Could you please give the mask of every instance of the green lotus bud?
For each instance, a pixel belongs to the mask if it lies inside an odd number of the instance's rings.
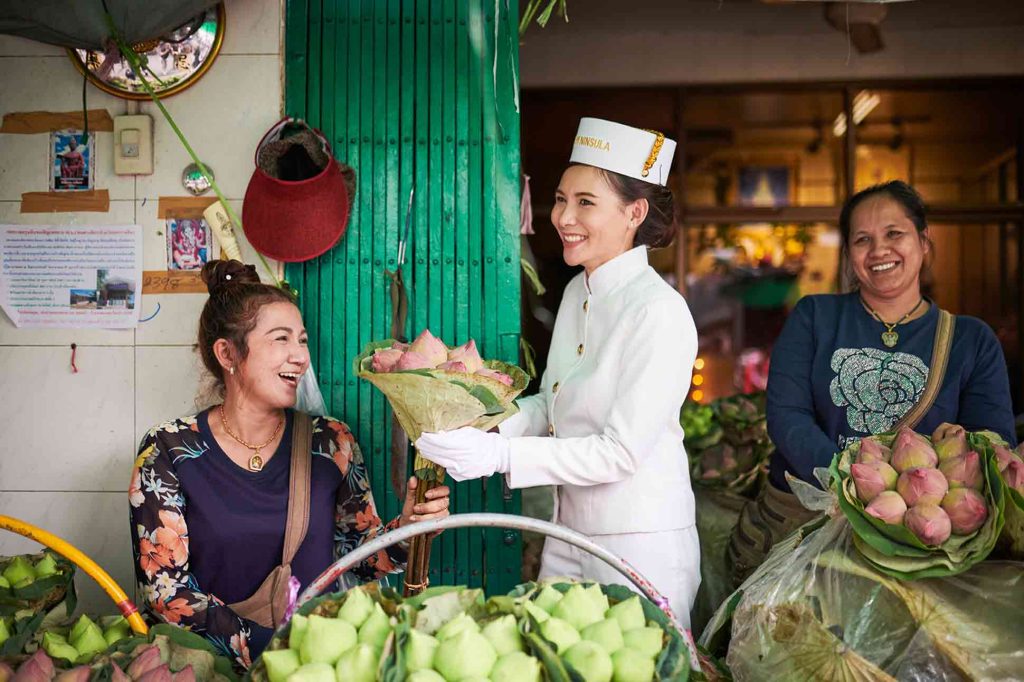
[[[492,646],[484,636],[467,628],[454,636],[440,642],[435,656],[434,667],[448,682],[456,682],[468,677],[487,677],[497,660],[497,655]]]
[[[10,634],[6,621],[2,618],[0,618],[0,644],[2,644],[9,638]]]
[[[582,585],[573,585],[555,607],[552,612],[552,616],[562,619],[577,630],[604,619],[604,612]]]
[[[547,621],[550,617],[549,613],[536,605],[531,601],[527,601],[524,605],[525,612],[536,620],[538,624]]]
[[[88,627],[95,624],[88,616],[83,614],[76,622],[70,631],[67,637],[69,641],[77,640]]]
[[[106,625],[103,631],[104,638],[108,645],[112,645],[118,641],[127,637],[130,635],[131,627],[127,620],[122,616],[118,616]]]
[[[948,539],[951,533],[951,520],[944,510],[934,504],[919,504],[910,508],[904,517],[904,525],[924,544],[930,546],[939,546]]]
[[[358,628],[369,618],[374,609],[375,603],[373,599],[363,589],[357,588],[349,591],[341,607],[338,612],[337,617],[350,623],[353,627]]]
[[[407,682],[445,682],[445,678],[433,670],[429,669],[421,669],[413,672],[406,678]]]
[[[986,501],[976,490],[969,488],[954,488],[949,491],[941,503],[941,507],[947,514],[950,520],[952,533],[959,535],[969,535],[982,526],[987,519],[988,513]]]
[[[580,634],[583,641],[591,641],[597,643],[609,654],[613,653],[623,647],[623,639],[622,632],[617,620],[613,617],[593,624],[583,629]]]
[[[335,667],[337,681],[354,682],[375,682],[380,655],[372,645],[360,643],[343,654],[339,659]]]
[[[523,645],[514,615],[508,614],[492,621],[483,628],[482,633],[492,645],[499,657],[504,656],[510,653],[523,650]]]
[[[541,634],[548,640],[555,645],[558,654],[562,654],[569,648],[581,640],[579,632],[568,623],[557,617],[553,616],[540,625]]]
[[[2,576],[13,586],[17,586],[17,584],[28,579],[30,584],[36,578],[32,566],[24,556],[15,556],[4,570]]]
[[[932,439],[934,443],[934,448],[940,462],[965,454],[969,450],[966,438],[966,430],[961,426],[944,423],[933,432]]]
[[[435,654],[440,642],[432,636],[415,629],[411,629],[405,644],[405,657],[407,670],[412,671],[432,668]]]
[[[358,642],[371,645],[379,651],[382,649],[388,637],[392,631],[392,626],[389,618],[380,605],[375,603],[372,613],[366,620],[360,628],[358,634]]]
[[[644,627],[646,623],[642,605],[639,596],[633,596],[617,604],[608,609],[607,617],[614,617],[618,623],[622,632]]]
[[[5,588],[10,588],[11,586],[10,582],[4,577],[0,574],[0,587]],[[4,682],[1,679],[0,682]]]
[[[599,644],[591,641],[581,641],[570,648],[564,655],[565,662],[581,675],[586,682],[610,682],[613,672],[613,665],[611,657]]]
[[[623,648],[612,654],[613,672],[613,682],[650,682],[654,678],[655,664],[653,659],[630,648]]]
[[[287,682],[338,682],[333,666],[322,662],[317,663],[308,663],[303,665],[288,676]]]
[[[303,639],[308,628],[308,617],[295,613],[290,620],[289,639],[289,648],[297,652],[299,651]]]
[[[79,657],[81,653],[62,636],[52,631],[48,631],[43,633],[42,649],[49,655],[54,658],[62,658],[74,663]]]
[[[938,457],[931,445],[930,441],[907,427],[902,427],[893,443],[891,465],[899,473],[914,468],[935,468],[938,462]]]
[[[446,345],[441,341],[432,335],[429,329],[424,329],[416,339],[411,344],[408,353],[415,353],[421,356],[427,360],[430,367],[434,367],[448,360],[448,350]]]
[[[910,508],[922,504],[938,506],[950,488],[947,479],[938,469],[921,467],[915,467],[907,470],[900,474],[897,484],[897,490]]]
[[[285,682],[292,673],[299,669],[300,665],[298,654],[293,649],[282,649],[280,650],[265,650],[261,656],[267,672],[269,682]]]
[[[969,451],[962,455],[953,457],[940,462],[939,469],[947,479],[950,488],[971,488],[978,491],[984,490],[985,479],[981,467],[980,455],[974,451]]]
[[[600,584],[595,583],[586,587],[585,589],[594,604],[596,609],[602,614],[602,618],[610,606],[607,596],[602,591]]]
[[[325,663],[333,666],[341,655],[357,643],[357,633],[354,627],[346,621],[334,618],[328,618],[312,615],[308,617],[308,625],[299,648],[300,661],[304,664],[315,663]]]
[[[648,656],[654,658],[658,656],[663,648],[664,632],[659,626],[650,626],[632,630],[623,633],[624,646],[633,649],[640,653]]]
[[[479,633],[481,629],[474,619],[464,612],[460,612],[457,616],[441,627],[435,636],[438,641],[443,641],[457,635],[466,630]]]
[[[555,606],[563,598],[564,594],[550,585],[546,585],[533,601],[535,605],[550,614]]]
[[[105,650],[108,646],[101,629],[93,622],[86,619],[88,621],[84,628],[80,630],[76,638],[73,630],[69,642],[79,653],[81,657],[86,657],[95,655]]]
[[[504,655],[498,659],[490,674],[490,681],[495,682],[541,682],[542,678],[540,661],[521,651],[517,651]]]
[[[58,572],[57,562],[52,554],[46,553],[36,564],[33,569],[36,580],[42,578],[57,574]]]

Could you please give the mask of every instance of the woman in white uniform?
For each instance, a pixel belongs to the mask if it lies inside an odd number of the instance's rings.
[[[423,436],[415,443],[422,455],[443,466],[456,481],[505,473],[511,488],[558,485],[554,520],[583,534],[629,562],[669,600],[674,613],[686,628],[700,579],[698,538],[695,526],[694,503],[678,413],[688,392],[697,348],[696,330],[684,299],[648,265],[647,249],[667,246],[675,236],[673,195],[665,186],[676,143],[659,134],[597,119],[582,118],[569,164],[559,183],[551,219],[562,240],[565,263],[584,268],[566,287],[556,321],[547,365],[538,394],[518,401],[520,412],[501,425],[499,434],[468,428]],[[597,558],[559,541],[547,539],[541,559],[541,577],[560,576],[624,584],[626,579]]]

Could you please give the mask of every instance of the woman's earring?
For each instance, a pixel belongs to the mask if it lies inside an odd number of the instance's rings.
[[[232,366],[230,366],[228,372],[229,370],[229,374],[234,375],[235,371],[235,368]]]

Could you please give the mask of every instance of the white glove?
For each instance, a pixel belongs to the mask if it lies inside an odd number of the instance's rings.
[[[452,431],[435,433],[423,433],[415,444],[420,454],[427,459],[444,467],[457,482],[485,477],[498,473],[504,474],[509,471],[510,448],[509,439],[497,433],[488,433],[472,427],[464,427]]]

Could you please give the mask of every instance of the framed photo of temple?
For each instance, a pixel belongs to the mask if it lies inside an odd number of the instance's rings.
[[[780,161],[766,163],[762,162],[740,165],[736,172],[736,190],[735,203],[741,206],[774,208],[792,205],[795,201],[797,182],[797,167],[795,163]]]

